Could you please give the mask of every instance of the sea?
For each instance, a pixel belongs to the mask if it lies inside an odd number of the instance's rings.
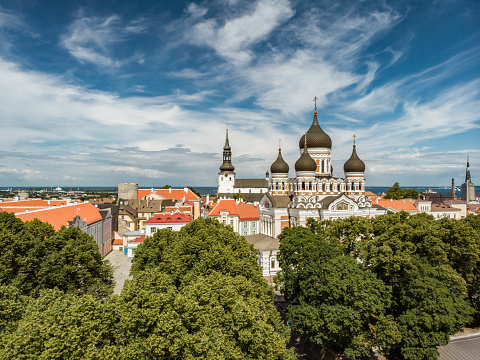
[[[117,186],[79,186],[81,187],[59,186],[66,191],[76,190],[91,191],[106,191],[104,192],[113,191],[111,192],[117,191]],[[412,188],[421,193],[429,191],[440,193],[451,193],[451,187],[447,186],[402,186],[402,188]],[[215,195],[217,190],[217,186],[204,187],[206,186],[192,186],[200,195]],[[23,189],[41,190],[44,189],[48,191],[56,188],[58,186],[50,187],[31,187],[12,186],[8,187],[0,187],[0,191],[7,191],[11,189],[15,191]],[[389,187],[390,186],[365,186],[366,191],[370,191],[376,194],[386,193]],[[475,192],[480,194],[480,186],[475,186]],[[461,190],[456,191],[457,198],[461,198]],[[139,188],[147,189],[153,186],[139,186]],[[182,188],[185,186],[178,186],[177,188]],[[460,189],[460,187],[456,188]]]

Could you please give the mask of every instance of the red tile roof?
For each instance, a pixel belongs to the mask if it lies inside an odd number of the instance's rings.
[[[169,199],[182,200],[184,197],[186,201],[190,200],[200,200],[200,197],[199,197],[189,189],[175,189],[154,189],[155,193]],[[152,189],[138,189],[138,198],[140,199],[152,193]]]
[[[242,202],[236,203],[235,199],[219,199],[215,205],[208,215],[210,217],[220,217],[220,212],[227,211],[229,216],[239,216],[239,220],[254,220],[259,218],[259,212],[257,207],[253,205],[248,205]]]
[[[114,245],[123,245],[123,239],[114,239],[113,244]]]
[[[129,243],[143,243],[143,242],[145,239],[145,235],[140,237],[139,237],[130,241]]]
[[[67,226],[68,222],[73,220],[77,214],[83,219],[86,219],[88,225],[103,219],[98,208],[88,202],[85,203],[68,205],[67,206],[51,207],[34,211],[30,211],[25,213],[17,213],[15,216],[23,221],[30,221],[36,218],[44,222],[49,222],[57,231],[63,226]]]
[[[186,223],[191,222],[191,218],[190,217],[180,213],[177,213],[173,214],[167,214],[155,215],[155,217],[145,222],[147,224],[171,223]]]
[[[230,217],[231,216],[239,216],[238,207],[237,209],[236,203],[234,199],[222,199],[218,200],[214,207],[207,216],[212,217],[219,217],[221,211],[228,211]]]
[[[397,200],[387,199],[378,199],[376,203],[382,207],[387,208],[389,207],[398,211],[404,210],[405,211],[417,211],[417,209],[413,203],[410,199]]]
[[[248,205],[242,202],[240,202],[237,206],[239,213],[240,217],[239,215],[240,220],[258,220],[259,218],[259,212],[257,207],[253,205]]]

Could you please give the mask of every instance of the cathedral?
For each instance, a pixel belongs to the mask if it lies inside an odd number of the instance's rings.
[[[260,233],[272,237],[279,235],[284,227],[305,226],[307,218],[314,218],[320,221],[327,219],[334,219],[352,216],[374,217],[385,213],[385,209],[368,201],[365,195],[365,164],[357,154],[354,136],[353,150],[350,157],[344,164],[344,178],[333,178],[333,168],[331,164],[331,155],[332,141],[329,135],[320,127],[317,117],[317,112],[315,107],[312,125],[306,133],[300,138],[299,145],[300,156],[295,165],[295,178],[289,178],[289,166],[282,157],[280,146],[277,158],[270,167],[270,175],[267,171],[269,183],[259,202]],[[231,149],[227,141],[224,150],[223,164],[220,168],[219,179],[219,193],[224,193],[226,189],[225,184],[231,189],[235,174],[231,162]]]

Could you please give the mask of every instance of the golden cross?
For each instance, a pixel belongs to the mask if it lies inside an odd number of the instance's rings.
[[[281,139],[279,139],[279,149],[281,149]]]
[[[355,141],[356,135],[354,133],[353,137],[354,141],[354,147],[355,145]]]
[[[314,99],[315,105],[315,111],[317,107],[316,104],[316,100],[318,100],[318,99],[315,95]]]

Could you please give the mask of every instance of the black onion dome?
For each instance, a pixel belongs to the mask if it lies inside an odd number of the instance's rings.
[[[220,171],[234,171],[235,169],[232,163],[227,161],[224,161],[220,167]]]
[[[307,132],[307,146],[310,148],[332,148],[332,143],[331,139],[328,134],[323,131],[318,122],[317,116],[317,112],[315,110],[314,114],[314,118],[312,124],[310,128]],[[299,141],[299,145],[300,149],[304,148],[305,136],[304,134]]]
[[[295,166],[295,171],[301,171],[316,172],[317,165],[316,164],[315,160],[309,155],[308,151],[304,151],[300,158],[296,161]]]
[[[275,162],[271,165],[270,170],[271,174],[278,173],[284,174],[289,172],[289,166],[284,160],[281,154],[281,149],[279,149],[278,156]]]
[[[344,167],[344,171],[345,173],[350,172],[357,173],[366,171],[365,170],[365,165],[363,161],[359,158],[356,152],[356,147],[357,146],[353,145],[353,149],[351,157],[345,162]]]

